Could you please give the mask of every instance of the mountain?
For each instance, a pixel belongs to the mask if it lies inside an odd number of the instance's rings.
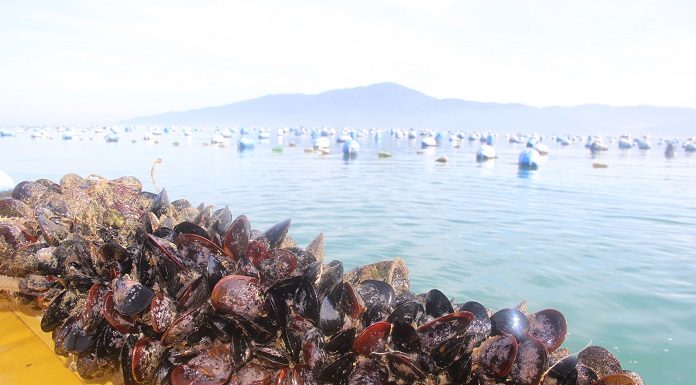
[[[171,112],[132,119],[126,124],[172,125],[216,125],[295,126],[318,127],[325,126],[363,128],[423,128],[465,130],[483,130],[612,135],[623,133],[658,135],[690,136],[696,134],[696,109],[667,107],[640,106],[620,107],[592,104],[570,107],[546,107],[540,108],[517,104],[486,103],[454,99],[438,99],[394,83],[382,83],[369,86],[327,91],[316,95],[296,94],[284,94],[270,95],[226,105],[179,112]]]

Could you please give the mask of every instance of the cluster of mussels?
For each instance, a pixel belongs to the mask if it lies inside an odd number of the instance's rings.
[[[157,194],[144,192],[138,179],[126,177],[112,180],[68,174],[58,184],[47,180],[19,183],[10,197],[0,201],[0,266],[6,290],[17,291],[16,296],[43,309],[41,329],[52,334],[57,354],[74,358],[74,367],[84,379],[111,375],[117,384],[411,384],[485,384],[642,385],[642,379],[633,372],[623,371],[617,358],[601,346],[591,346],[574,355],[560,347],[566,336],[566,321],[560,312],[549,308],[529,315],[523,307],[502,309],[494,313],[475,301],[457,305],[436,289],[417,296],[409,291],[408,272],[400,259],[365,266],[345,274],[341,261],[324,262],[323,239],[321,233],[307,248],[299,248],[287,234],[290,220],[283,221],[263,233],[252,229],[245,215],[234,218],[227,208],[194,207],[186,200],[169,201],[165,190]]]

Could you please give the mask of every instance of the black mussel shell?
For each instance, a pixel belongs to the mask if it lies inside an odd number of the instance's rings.
[[[442,292],[436,289],[432,289],[427,293],[425,303],[425,310],[427,314],[435,318],[454,312],[454,310],[450,301]]]
[[[489,319],[487,309],[483,305],[478,302],[470,301],[465,303],[460,306],[459,311],[467,311],[471,313],[475,316],[477,320]]]
[[[160,216],[164,213],[165,210],[169,207],[170,203],[166,189],[162,189],[153,200],[151,210],[155,215]]]
[[[299,363],[302,352],[302,339],[299,334],[295,330],[291,328],[286,328],[282,333],[282,338],[284,346],[286,350],[289,355],[290,360],[294,363]]]
[[[297,259],[293,253],[284,249],[272,249],[255,258],[257,259],[252,259],[252,263],[257,267],[261,281],[265,286],[269,286],[278,281],[291,276],[294,272],[297,266]]]
[[[79,298],[70,291],[64,290],[54,298],[45,311],[41,321],[41,329],[45,332],[50,332],[62,324],[67,319],[79,300]]]
[[[387,380],[389,376],[389,369],[378,359],[365,359],[358,361],[348,380],[348,385],[375,384],[384,384]]]
[[[343,295],[341,301],[341,306],[345,314],[350,317],[354,319],[359,319],[361,315],[365,310],[365,305],[361,298],[350,284],[346,282],[343,282]]]
[[[401,322],[396,322],[392,324],[391,338],[391,342],[395,350],[407,353],[411,353],[419,351],[421,348],[421,344],[419,336],[415,329],[409,324]]]
[[[327,365],[320,371],[317,379],[324,382],[339,383],[344,383],[353,370],[357,356],[353,353],[348,353],[341,356],[334,361]]]
[[[172,385],[223,385],[228,381],[232,372],[232,365],[230,365],[230,346],[227,344],[216,344],[210,349],[204,351],[187,362],[186,364],[175,367],[171,372],[170,378]]]
[[[206,277],[201,275],[196,278],[192,279],[183,287],[179,291],[176,296],[176,300],[177,306],[182,312],[192,308],[199,306],[207,300],[210,291],[208,285]]]
[[[158,292],[153,298],[150,305],[150,319],[152,327],[157,334],[162,333],[172,325],[177,318],[178,314],[175,302],[161,292]]]
[[[133,377],[131,363],[132,365],[132,357],[133,347],[137,340],[137,336],[132,336],[128,338],[124,344],[121,349],[119,361],[120,361],[121,372],[122,378],[124,385],[138,385]]]
[[[123,333],[136,333],[138,330],[135,320],[131,317],[122,315],[115,310],[112,291],[108,291],[105,295],[103,303],[103,310],[102,310],[104,318],[111,327]]]
[[[422,305],[418,302],[414,301],[405,301],[398,305],[392,312],[386,320],[392,323],[399,322],[410,324],[416,323],[420,320],[424,313],[424,309]]]
[[[65,351],[75,353],[83,353],[92,347],[96,339],[97,335],[94,333],[86,331],[80,318],[71,318],[63,325],[64,333],[64,338],[62,347]]]
[[[341,282],[344,272],[343,266],[342,262],[334,260],[327,265],[324,270],[321,274],[317,286],[317,293],[318,297],[322,298],[332,291],[337,284]]]
[[[232,363],[235,370],[236,370],[246,364],[252,358],[252,345],[251,341],[243,329],[239,327],[235,327],[229,334],[230,338],[231,353]]]
[[[340,332],[336,334],[330,339],[326,342],[325,347],[326,351],[332,354],[341,354],[349,352],[351,349],[356,336],[356,328],[350,328]]]
[[[210,297],[212,305],[218,312],[226,314],[235,314],[253,320],[261,316],[264,311],[264,304],[263,293],[260,284],[256,278],[238,275],[229,275],[220,280],[213,289]]]
[[[430,354],[437,366],[443,368],[448,367],[455,359],[459,353],[464,343],[464,336],[455,336],[446,340],[432,350]]]
[[[470,384],[472,379],[472,358],[471,354],[460,354],[451,364],[447,369],[448,378],[455,383]]]
[[[392,305],[395,295],[394,290],[391,285],[383,281],[369,279],[361,282],[357,290],[361,296],[367,307],[371,306],[378,303],[386,307],[390,307]]]
[[[598,379],[598,375],[590,368],[580,363],[579,362],[576,366],[577,373],[576,382],[574,385],[596,385]]]
[[[324,334],[329,336],[333,335],[339,331],[343,325],[344,321],[344,314],[340,305],[343,289],[342,285],[338,285],[326,296],[325,296],[321,302],[319,312],[319,327],[324,333]]]
[[[124,315],[132,315],[140,313],[147,308],[155,294],[149,287],[143,285],[136,281],[126,278],[119,278],[115,283],[113,291],[114,306],[117,311]]]
[[[210,237],[207,231],[198,225],[194,223],[186,221],[183,221],[174,226],[174,231],[178,234],[193,234],[210,240]]]
[[[516,309],[511,308],[507,308],[498,311],[490,317],[491,325],[491,335],[496,335],[509,334],[514,336],[519,341],[523,340],[527,335],[529,331],[530,323],[525,314]]]
[[[286,219],[267,230],[263,235],[269,242],[271,249],[276,248],[282,244],[286,237],[292,219]]]
[[[224,276],[228,275],[228,272],[224,265],[213,255],[208,255],[208,262],[206,268],[206,276],[209,288],[213,288]]]
[[[253,352],[254,356],[258,359],[261,364],[268,367],[277,368],[286,367],[289,365],[290,361],[286,354],[282,351],[274,347],[270,346],[257,346]]]
[[[386,354],[388,364],[390,369],[398,378],[402,379],[408,383],[421,380],[425,378],[425,374],[418,363],[412,359],[410,355],[402,352],[394,351]]]
[[[578,361],[577,356],[571,355],[563,358],[559,361],[551,366],[548,373],[546,374],[544,384],[548,382],[555,381],[555,384],[560,385],[575,385],[577,381],[578,373],[576,366]]]
[[[265,295],[266,299],[266,309],[268,313],[271,317],[274,322],[282,329],[286,328],[289,322],[290,318],[290,311],[288,307],[287,303],[283,297],[275,292],[270,290],[268,290]]]

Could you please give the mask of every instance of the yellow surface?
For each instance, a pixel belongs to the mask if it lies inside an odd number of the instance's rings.
[[[42,332],[40,326],[40,317],[38,313],[0,297],[0,385],[60,384],[65,385],[81,385],[86,383],[77,374],[68,368],[68,360],[55,354],[53,350],[53,344],[50,333]],[[111,382],[96,382],[102,384],[111,385]]]

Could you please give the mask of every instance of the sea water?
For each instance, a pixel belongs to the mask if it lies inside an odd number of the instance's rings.
[[[479,142],[462,141],[458,147],[447,141],[440,148],[420,150],[420,139],[396,139],[385,133],[380,141],[369,135],[358,139],[362,150],[356,159],[343,160],[340,144],[334,143],[328,156],[302,151],[312,143],[308,136],[287,135],[258,142],[254,151],[237,152],[237,134],[223,147],[209,145],[211,132],[196,132],[193,137],[167,133],[146,143],[138,131],[123,135],[119,143],[106,143],[100,135],[84,135],[69,141],[32,139],[27,135],[0,139],[0,168],[18,181],[47,178],[58,181],[64,173],[96,174],[111,178],[129,174],[140,178],[146,190],[154,190],[151,168],[155,159],[163,159],[154,169],[154,184],[166,188],[171,199],[186,198],[192,202],[228,206],[234,215],[246,214],[255,228],[263,230],[284,219],[292,217],[291,236],[304,246],[320,232],[325,233],[327,258],[343,261],[346,268],[401,256],[409,267],[412,290],[420,293],[436,287],[459,303],[475,300],[496,311],[526,301],[531,312],[553,307],[563,312],[569,325],[565,346],[575,353],[590,343],[604,346],[619,357],[624,369],[638,371],[647,384],[693,384],[692,366],[696,357],[696,156],[678,148],[673,159],[666,159],[662,145],[647,151],[618,149],[617,143],[609,144],[609,151],[594,155],[578,141],[566,147],[544,138],[551,151],[536,171],[519,171],[515,161],[524,144],[511,144],[501,135],[495,141],[499,159],[479,164],[474,159]],[[391,152],[392,158],[379,159],[379,150]],[[606,168],[593,168],[593,163],[604,164]],[[282,144],[281,153],[270,150]],[[444,155],[448,162],[435,162]]]

